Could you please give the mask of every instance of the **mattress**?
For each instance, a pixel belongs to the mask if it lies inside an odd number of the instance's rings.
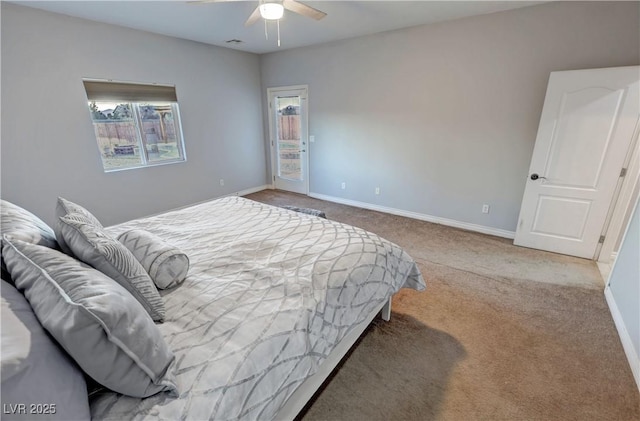
[[[170,290],[161,291],[166,306],[166,321],[158,326],[176,357],[174,367],[180,392],[178,399],[161,393],[145,399],[132,398],[108,391],[95,394],[90,400],[93,419],[140,419],[149,417],[176,420],[196,419],[237,420],[276,419],[279,410],[300,384],[313,374],[345,335],[365,320],[368,314],[401,288],[406,287],[422,290],[425,284],[415,262],[402,248],[370,232],[344,224],[267,205],[239,197],[228,197],[151,217],[135,220],[108,228],[113,235],[135,228],[147,230],[184,251],[190,258],[190,269],[184,284]]]

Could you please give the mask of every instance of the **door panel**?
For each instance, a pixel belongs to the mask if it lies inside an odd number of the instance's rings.
[[[307,87],[268,88],[269,106],[269,120],[271,143],[273,180],[275,188],[304,194],[308,194],[308,151],[307,142],[308,134]]]
[[[549,180],[562,180],[566,187],[587,188],[596,189],[606,152],[611,143],[611,138],[615,124],[619,116],[620,107],[624,91],[620,90],[615,91],[601,88],[590,88],[563,95],[562,102],[556,118],[558,123],[551,142],[552,146],[549,154],[547,168],[545,172]]]
[[[625,158],[632,143],[636,121],[640,113],[640,66],[616,68],[553,72],[550,77],[524,195],[514,244],[539,249],[588,258],[594,257]]]
[[[532,233],[553,236],[560,238],[577,240],[581,239],[584,232],[584,228],[591,206],[591,201],[556,197],[550,196],[541,196],[539,199],[532,228]]]

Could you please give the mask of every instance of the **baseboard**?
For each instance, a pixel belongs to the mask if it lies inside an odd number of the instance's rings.
[[[202,200],[194,203],[190,203],[185,205],[169,209],[160,212],[154,213],[149,215],[141,216],[141,218],[152,217],[164,214],[164,213],[173,211],[180,210],[193,206],[208,202],[212,200],[224,197],[233,196],[243,196],[270,188],[270,185],[264,185],[255,187],[231,193]]]
[[[605,290],[605,297],[621,341],[639,391],[640,391],[640,356],[635,348],[625,325],[621,314],[618,308],[610,288],[607,286]]]
[[[226,196],[243,196],[254,193],[271,188],[271,185],[263,185],[261,186],[255,187],[239,191],[225,195]]]
[[[598,261],[597,260],[596,264],[602,277],[605,287],[608,283],[611,270],[611,264],[609,263],[605,263]]]
[[[514,239],[516,232],[469,223],[454,220],[430,215],[377,205],[331,196],[315,193],[309,193],[309,196],[318,199],[376,211],[411,218],[448,226],[510,239]]]

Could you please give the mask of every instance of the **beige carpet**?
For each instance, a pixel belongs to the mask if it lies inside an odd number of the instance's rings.
[[[603,295],[603,283],[595,264],[591,261],[516,247],[508,240],[381,213],[335,204],[285,192],[266,190],[246,197],[275,205],[294,205],[324,210],[329,219],[347,223],[375,232],[405,248],[418,262],[427,284],[426,292],[403,290],[394,297],[391,322],[376,321],[300,418],[305,421],[328,420],[640,420],[640,397]]]

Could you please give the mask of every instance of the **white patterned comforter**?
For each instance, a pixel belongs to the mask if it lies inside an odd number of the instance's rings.
[[[108,391],[91,398],[91,410],[93,419],[159,418],[169,420],[268,420],[276,418],[279,409],[302,382],[316,372],[317,367],[354,325],[361,323],[373,309],[402,287],[423,290],[425,284],[414,261],[398,246],[362,229],[236,197],[228,197],[156,216],[124,223],[107,229],[115,235],[132,228],[145,229],[184,251],[192,262],[187,278],[181,286],[162,292],[166,307],[166,321],[158,326],[176,357],[175,365],[180,397],[172,398],[163,393],[144,399],[132,398]]]

